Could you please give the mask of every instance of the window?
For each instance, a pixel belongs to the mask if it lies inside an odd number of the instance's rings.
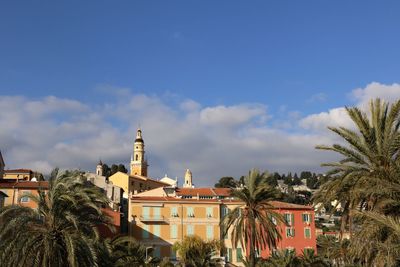
[[[161,207],[153,207],[153,215],[155,219],[161,219],[162,215],[161,217]]]
[[[143,225],[142,232],[142,238],[144,239],[148,239],[149,237],[149,226],[147,225]]]
[[[286,237],[294,237],[295,235],[295,229],[292,227],[287,227],[286,230]]]
[[[229,211],[228,207],[224,206],[223,205],[221,211],[221,215],[222,219],[225,215],[227,215]]]
[[[304,229],[304,234],[305,238],[309,238],[307,239],[311,238],[311,229],[308,227]]]
[[[213,216],[213,207],[207,207],[206,210],[206,217],[208,218],[212,218]]]
[[[148,207],[143,207],[142,210],[142,217],[145,219],[149,219],[150,215],[150,208]]]
[[[187,207],[187,217],[194,217],[194,214],[193,207]]]
[[[178,212],[177,207],[171,207],[170,213],[171,212],[170,216],[173,217],[178,217]]]
[[[29,197],[25,196],[22,195],[29,193],[31,191],[23,191],[21,192],[22,198],[21,196],[20,202],[23,203],[29,202]]]
[[[308,223],[312,222],[311,221],[311,214],[307,213],[303,213],[302,216],[302,218],[303,222]]]
[[[294,225],[294,214],[290,213],[285,213],[284,215],[284,219],[287,224],[290,225]]]
[[[177,225],[171,225],[170,228],[171,226],[170,232],[171,230],[171,239],[176,239],[177,237],[177,232],[178,228]]]
[[[160,225],[153,225],[153,233],[155,238],[160,238]]]
[[[214,236],[213,225],[207,225],[207,231],[206,235],[207,239],[213,239]]]
[[[192,225],[187,225],[187,235],[193,235],[194,233],[194,226]]]
[[[242,254],[242,250],[241,248],[237,248],[236,251],[236,261],[239,262],[240,262],[243,257]]]
[[[230,248],[228,248],[227,259],[228,262],[232,262],[232,249]]]
[[[138,155],[136,153],[136,161],[138,161]]]

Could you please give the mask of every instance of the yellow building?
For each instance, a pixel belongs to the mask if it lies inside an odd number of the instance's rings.
[[[229,198],[230,190],[225,188],[216,189],[210,188],[178,188],[166,187],[152,190],[135,195],[130,199],[131,207],[129,215],[130,225],[129,233],[147,247],[153,246],[153,256],[158,257],[164,257],[177,258],[171,246],[177,241],[181,240],[186,236],[196,234],[204,240],[221,239],[220,219],[227,211],[227,205],[237,205],[240,203]]]
[[[34,176],[34,174],[32,170],[28,169],[14,169],[10,170],[4,170],[3,179],[20,180],[25,180],[30,181]]]
[[[153,179],[146,177],[138,175],[130,175],[122,172],[118,172],[113,175],[109,177],[109,182],[110,181],[116,186],[121,187],[124,191],[124,198],[128,198],[130,195],[134,195],[139,193],[145,191],[160,187],[169,186],[169,184]]]

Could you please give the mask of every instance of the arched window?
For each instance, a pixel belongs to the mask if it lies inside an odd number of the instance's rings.
[[[136,154],[136,162],[138,159],[138,154]]]

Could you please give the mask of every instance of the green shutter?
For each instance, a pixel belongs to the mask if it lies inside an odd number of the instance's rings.
[[[160,225],[153,225],[153,234],[155,238],[160,238]]]
[[[311,229],[309,228],[305,228],[305,237],[307,238],[311,238]]]
[[[192,225],[187,225],[187,235],[193,235],[194,233],[194,226]]]
[[[148,207],[143,207],[142,210],[142,215],[144,219],[148,219],[150,216],[150,208]]]
[[[213,231],[214,229],[213,230],[213,225],[207,225],[207,233],[206,235],[207,239],[213,239],[214,235]]]
[[[161,207],[154,207],[153,210],[153,217],[157,219],[161,218]]]
[[[291,225],[294,225],[294,213],[292,213],[291,216]]]
[[[206,210],[206,217],[213,217],[213,207],[207,207]]]
[[[292,237],[295,237],[295,229],[296,228],[292,227]]]
[[[236,260],[237,262],[241,262],[242,256],[242,249],[241,248],[237,248],[236,251]]]
[[[177,237],[177,225],[171,225],[171,238],[176,239]]]
[[[187,207],[187,217],[193,217],[194,216],[193,207]]]
[[[171,210],[171,217],[173,217],[177,216],[178,212],[177,211],[177,207],[172,207]]]

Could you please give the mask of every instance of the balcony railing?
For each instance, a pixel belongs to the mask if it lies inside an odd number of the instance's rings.
[[[145,222],[168,222],[168,219],[165,217],[160,215],[152,216],[146,215],[144,216],[140,216],[140,221]]]

